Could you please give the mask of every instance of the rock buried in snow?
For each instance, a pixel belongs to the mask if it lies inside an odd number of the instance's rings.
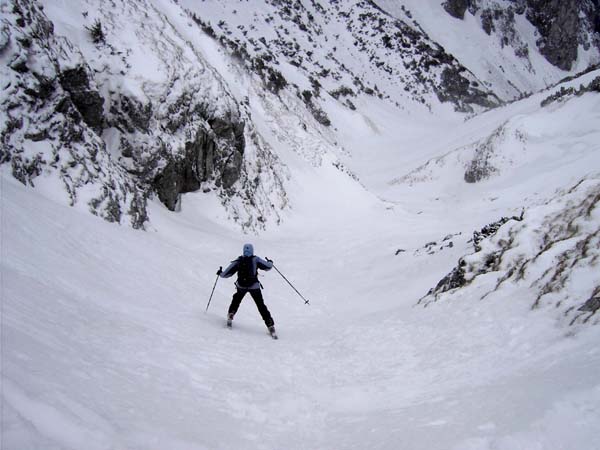
[[[589,312],[593,312],[595,313],[599,308],[600,310],[600,297],[593,297],[589,299],[579,308],[578,307],[578,311]]]

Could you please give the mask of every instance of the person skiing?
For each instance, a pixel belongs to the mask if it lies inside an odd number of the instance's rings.
[[[253,299],[264,322],[273,338],[277,340],[273,319],[267,307],[264,302],[261,290],[262,286],[258,280],[258,270],[269,271],[273,266],[273,261],[266,257],[266,261],[259,257],[254,255],[254,249],[252,244],[245,244],[243,247],[243,254],[235,260],[223,271],[221,266],[216,274],[222,278],[228,278],[237,273],[236,290],[234,294],[228,310],[227,321],[227,327],[231,327],[233,319],[245,295],[249,292]]]

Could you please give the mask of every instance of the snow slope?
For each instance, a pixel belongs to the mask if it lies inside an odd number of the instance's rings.
[[[187,194],[181,212],[174,215],[157,202],[150,203],[152,229],[144,233],[110,223],[58,203],[18,183],[2,167],[2,449],[97,449],[334,448],[489,449],[596,449],[600,407],[598,326],[570,327],[559,320],[553,308],[530,309],[534,288],[500,290],[481,302],[469,290],[423,307],[415,304],[470,248],[468,232],[513,208],[527,206],[526,217],[543,218],[543,201],[552,190],[583,176],[598,177],[588,170],[598,159],[597,121],[599,94],[589,93],[545,110],[535,106],[546,94],[469,121],[447,135],[438,129],[438,144],[463,146],[519,113],[526,130],[570,150],[534,177],[516,179],[504,172],[480,185],[467,185],[455,172],[439,175],[444,182],[406,197],[403,185],[361,187],[349,177],[342,184],[334,167],[294,165],[294,151],[282,157],[297,173],[289,193],[294,205],[282,226],[249,239],[221,219],[222,207],[199,194]],[[259,255],[273,258],[277,266],[312,302],[307,307],[274,271],[264,275],[265,297],[278,326],[280,341],[270,340],[249,298],[243,304],[232,331],[224,329],[224,316],[232,290],[231,281],[219,281],[208,314],[204,312],[217,267],[237,255],[245,240],[252,239]],[[420,158],[422,165],[436,146],[373,157],[365,172]],[[423,244],[452,233],[453,246],[428,251]],[[579,110],[578,128],[565,120]],[[594,281],[589,277],[580,280],[580,288]],[[536,120],[542,114],[557,120]],[[316,188],[331,188],[315,196]],[[494,283],[485,278],[480,288]],[[566,125],[561,133],[554,123]]]
[[[50,171],[37,176],[35,189],[17,183],[6,164],[0,167],[1,421],[0,449],[351,449],[595,449],[600,428],[600,361],[598,315],[571,323],[573,309],[598,293],[598,185],[600,93],[568,94],[542,108],[541,101],[560,90],[560,86],[466,120],[447,109],[405,108],[367,96],[358,96],[356,111],[328,98],[324,104],[330,114],[333,131],[320,128],[293,94],[265,95],[253,77],[236,68],[207,37],[181,32],[176,39],[193,39],[207,65],[217,70],[236,100],[246,96],[253,125],[276,156],[277,169],[282,171],[289,207],[276,211],[283,223],[270,223],[260,235],[243,235],[217,197],[199,192],[182,195],[180,211],[170,212],[155,198],[148,201],[149,222],[145,233],[105,221],[64,203],[64,188]],[[275,319],[280,341],[271,341],[250,299],[245,299],[230,332],[223,325],[233,288],[231,280],[218,281],[209,311],[204,313],[217,268],[237,256],[246,241],[252,241],[259,256],[268,256],[312,303],[307,307],[274,270],[261,277],[266,301]],[[469,261],[470,284],[418,303],[461,259]],[[563,253],[575,249],[586,253],[567,270],[562,288],[544,293],[545,281]],[[503,216],[519,215],[524,208],[523,222],[508,221],[474,253],[470,233]],[[499,280],[519,261],[535,259],[547,235],[556,240],[520,279]],[[155,13],[172,25],[168,30],[190,30],[195,25],[179,12],[170,17]],[[488,169],[477,183],[465,183],[465,175],[474,164]],[[597,70],[563,85],[570,88],[588,84],[600,75]],[[69,30],[69,14],[57,22],[65,34],[80,32],[80,25]],[[501,248],[506,258],[479,271]],[[272,194],[263,179],[261,199]],[[47,14],[61,16],[60,3]]]

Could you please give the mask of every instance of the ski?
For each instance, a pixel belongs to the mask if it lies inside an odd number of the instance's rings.
[[[275,331],[276,330],[270,331],[272,330],[268,330],[268,332],[271,338],[275,340],[278,340],[278,336]],[[232,329],[232,322],[231,320],[227,320],[226,323],[226,328],[230,330]]]

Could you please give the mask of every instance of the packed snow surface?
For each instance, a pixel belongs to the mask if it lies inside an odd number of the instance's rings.
[[[290,152],[281,156],[294,173],[288,187],[292,206],[282,225],[257,236],[242,236],[237,226],[227,221],[220,203],[201,193],[184,195],[181,213],[171,213],[157,202],[152,204],[149,231],[141,232],[107,222],[61,203],[51,176],[40,179],[35,190],[20,184],[2,167],[2,439],[2,449],[232,449],[399,448],[422,449],[596,449],[600,420],[600,327],[563,325],[550,307],[531,310],[532,293],[528,288],[500,290],[488,300],[464,294],[422,306],[416,303],[470,248],[470,232],[503,215],[517,213],[523,206],[533,219],[547,200],[584,179],[597,184],[600,98],[595,92],[539,108],[545,93],[462,123],[438,123],[430,130],[415,117],[412,128],[373,106],[371,114],[380,131],[360,125],[361,117],[347,131],[346,141],[363,185],[329,165],[314,167]],[[258,255],[273,258],[278,269],[312,302],[307,306],[274,270],[261,276],[266,302],[274,316],[280,339],[271,341],[249,296],[244,301],[230,331],[223,324],[233,288],[231,280],[219,280],[209,310],[204,312],[219,268],[240,254],[245,241],[253,242]],[[470,156],[470,145],[504,126],[520,129],[527,141],[500,140],[497,151],[510,155],[489,178],[477,184],[465,184],[457,162]],[[412,172],[452,150],[462,155],[430,171],[426,181],[410,182]],[[425,252],[424,245],[451,235],[454,245]],[[581,286],[591,286],[596,275],[591,270]],[[397,126],[413,133],[380,133]]]

